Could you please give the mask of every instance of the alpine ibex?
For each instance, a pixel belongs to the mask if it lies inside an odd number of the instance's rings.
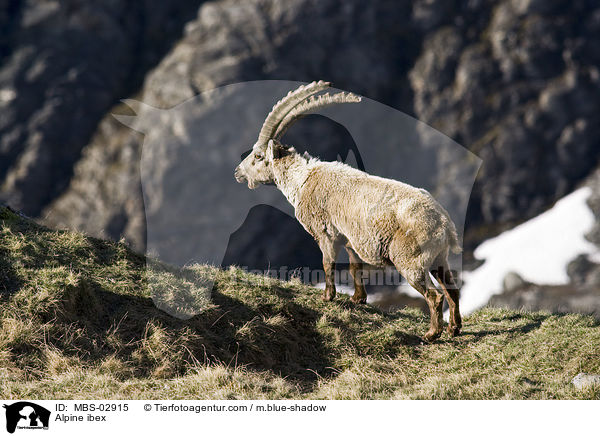
[[[408,282],[426,298],[431,314],[430,328],[424,337],[429,342],[439,337],[443,328],[442,313],[443,295],[437,291],[428,271],[443,268],[446,280],[437,278],[451,310],[448,331],[453,336],[459,334],[462,325],[459,309],[459,293],[450,272],[447,260],[449,251],[460,253],[456,229],[446,210],[426,191],[401,182],[370,175],[340,162],[323,162],[306,154],[300,154],[293,148],[282,144],[279,139],[291,125],[305,114],[333,104],[360,102],[361,98],[351,93],[316,95],[330,86],[327,82],[320,81],[301,86],[276,103],[265,120],[251,152],[234,171],[237,182],[247,182],[250,190],[262,183],[274,183],[295,209],[295,216],[307,231],[314,237],[322,252],[326,283],[322,299],[332,301],[336,295],[335,282],[335,261],[340,248],[345,245],[350,261],[350,272],[354,279],[355,292],[351,299],[356,303],[365,303],[367,295],[361,277],[362,263],[380,267],[393,265]]]

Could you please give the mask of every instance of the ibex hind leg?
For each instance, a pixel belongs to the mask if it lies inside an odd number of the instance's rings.
[[[349,257],[350,267],[350,274],[352,275],[355,289],[354,294],[351,298],[351,301],[358,304],[365,304],[367,300],[367,294],[362,280],[363,264],[360,258],[352,248],[352,247],[347,244],[345,247]]]
[[[399,230],[393,239],[390,245],[390,259],[398,271],[408,282],[411,286],[424,296],[428,305],[430,312],[430,328],[423,338],[427,341],[430,342],[442,335],[443,325],[442,309],[444,296],[437,291],[429,275],[429,269],[432,264],[434,259],[430,254],[430,250],[423,250],[416,240],[407,236],[406,232]]]
[[[431,342],[435,340],[441,336],[443,329],[443,316],[442,318],[443,295],[438,293],[431,280],[427,269],[421,268],[399,270],[400,274],[405,277],[410,285],[424,296],[428,305],[430,312],[430,325],[429,329],[422,339]]]
[[[436,259],[433,265],[434,267],[433,273],[436,279],[443,291],[448,303],[449,309],[449,316],[448,333],[452,336],[457,336],[460,334],[462,326],[462,320],[459,307],[459,290],[448,263],[447,258],[447,253],[441,253]]]

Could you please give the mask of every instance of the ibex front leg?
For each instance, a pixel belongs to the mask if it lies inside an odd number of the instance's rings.
[[[363,283],[362,272],[362,261],[353,249],[347,243],[346,250],[348,254],[350,263],[349,268],[350,268],[350,272],[353,278],[355,291],[351,299],[354,303],[361,304],[365,304],[367,300],[367,294]]]
[[[318,242],[323,255],[323,265],[325,276],[325,280],[326,286],[323,293],[322,299],[325,301],[331,301],[336,297],[335,276],[335,262],[340,246],[339,242],[328,239],[325,239]]]

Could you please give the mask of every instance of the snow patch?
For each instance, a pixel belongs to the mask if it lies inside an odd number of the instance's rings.
[[[510,271],[516,272],[526,280],[536,283],[556,285],[565,284],[569,281],[566,270],[568,263],[580,254],[588,254],[594,260],[600,259],[599,249],[583,237],[592,227],[596,219],[586,203],[592,192],[588,186],[575,191],[561,199],[549,210],[518,226],[484,242],[475,249],[475,257],[485,261],[480,267],[470,272],[464,272],[462,277],[463,281],[460,300],[462,313],[467,314],[485,305],[493,295],[501,293],[503,277]]]

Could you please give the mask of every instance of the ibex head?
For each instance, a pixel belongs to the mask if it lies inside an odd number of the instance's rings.
[[[256,188],[258,184],[270,183],[274,182],[273,163],[287,151],[294,151],[281,144],[280,139],[291,125],[304,116],[321,108],[335,104],[360,102],[361,98],[351,93],[342,92],[331,95],[327,93],[320,95],[315,95],[331,86],[329,82],[320,81],[301,86],[294,91],[290,91],[287,95],[275,104],[263,123],[258,139],[249,155],[236,167],[235,178],[239,183],[247,182],[250,189]]]

